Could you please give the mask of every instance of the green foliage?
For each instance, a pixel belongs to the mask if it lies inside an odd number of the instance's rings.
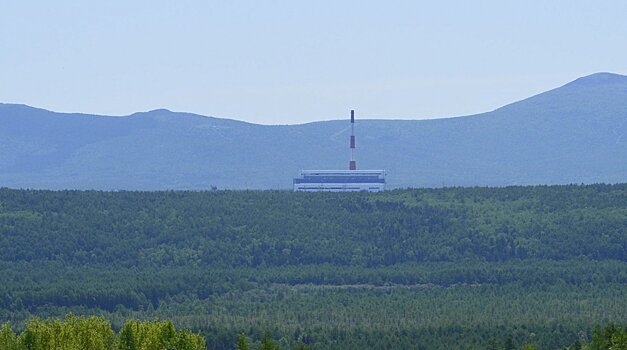
[[[265,332],[260,345],[259,350],[280,350],[280,349],[279,345],[275,343],[272,339],[271,335],[267,332]]]
[[[243,333],[241,333],[238,337],[238,338],[237,342],[235,346],[235,350],[249,350],[250,346],[245,334]]]
[[[175,349],[195,350],[205,349],[205,341],[200,337],[191,333],[187,330],[176,331],[171,321],[157,322],[143,322],[132,320],[126,322],[122,328],[118,337],[116,348],[118,350],[130,350],[139,349],[146,350]]]
[[[136,335],[138,331],[136,322],[126,322],[120,332],[117,343],[116,350],[139,350],[138,344],[139,340],[136,340]]]
[[[0,332],[0,350],[47,350],[51,349],[74,350],[136,350],[205,350],[205,342],[202,337],[191,333],[187,330],[176,331],[171,321],[159,322],[150,322],[128,321],[123,327],[119,335],[115,335],[109,322],[103,318],[94,316],[86,318],[68,315],[63,322],[57,319],[41,320],[37,318],[28,321],[25,328],[17,338],[7,322]]]
[[[627,260],[624,223],[627,217],[624,200],[627,196],[627,184],[610,185],[402,190],[379,193],[297,193],[276,191],[262,192],[132,192],[24,191],[0,189],[0,238],[4,248],[0,253],[0,261],[33,261],[52,260],[71,265],[94,264],[125,266],[160,267],[168,266],[229,267],[283,266],[309,264],[384,266],[410,262],[460,261],[471,259],[486,261],[506,261],[522,259],[569,259],[583,257],[598,260]]]
[[[199,338],[188,330],[176,331],[172,323],[124,320],[170,319],[177,325],[204,334],[210,349],[231,349],[235,346],[266,347],[326,349],[365,348],[405,349],[496,348],[519,349],[525,344],[534,344],[541,350],[587,345],[594,337],[605,346],[622,346],[620,333],[592,335],[593,324],[626,324],[627,276],[626,184],[610,185],[400,190],[375,194],[367,193],[218,192],[152,192],[40,191],[0,189],[0,322],[9,321],[20,335],[16,337],[7,325],[0,332],[0,340],[12,347],[19,339],[20,346],[55,343],[57,329],[67,323],[79,331],[86,320],[42,321],[31,317],[52,318],[71,314],[104,316],[120,334],[93,338],[93,348],[112,346],[117,350],[179,347],[202,348]],[[275,338],[264,339],[264,331],[271,331]]]
[[[610,350],[627,350],[627,327],[622,329],[623,330],[612,335],[611,341],[611,345],[609,349]]]
[[[537,350],[537,347],[533,344],[526,344],[520,349],[523,350]]]
[[[99,317],[93,317],[85,318],[75,317],[70,315],[62,322],[58,320],[41,320],[37,318],[28,321],[25,329],[18,338],[18,343],[27,350],[52,349],[60,348],[71,349],[81,349],[108,350],[112,349],[115,342],[115,336],[108,321]]]
[[[6,322],[0,330],[0,349],[5,350],[16,350],[20,349],[19,344],[18,346],[17,338],[10,325],[10,322]]]
[[[582,349],[589,350],[627,350],[627,326],[623,328],[618,327],[612,323],[611,323],[603,327],[595,326],[593,333],[591,342],[582,346]]]
[[[297,343],[296,346],[292,349],[297,350],[309,350],[309,347],[303,343],[301,342]]]

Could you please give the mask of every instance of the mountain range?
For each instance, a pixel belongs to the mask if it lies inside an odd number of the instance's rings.
[[[349,120],[324,121],[295,125],[262,125],[160,109],[121,117],[62,113],[15,104],[0,104],[0,187],[58,189],[142,190],[197,189],[289,189],[299,169],[345,169],[348,165]],[[426,120],[357,120],[357,164],[359,169],[386,169],[389,187],[494,186],[533,184],[600,183],[627,182],[627,76],[608,73],[598,73],[578,79],[560,87],[486,113],[468,116]]]

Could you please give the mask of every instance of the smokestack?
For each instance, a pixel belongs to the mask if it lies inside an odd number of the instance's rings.
[[[355,147],[354,125],[355,120],[354,115],[354,110],[351,110],[351,130],[350,143],[351,155],[349,165],[349,170],[356,170],[356,162],[354,157]]]

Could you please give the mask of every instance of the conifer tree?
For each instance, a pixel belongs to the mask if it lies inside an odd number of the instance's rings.
[[[236,350],[249,350],[250,346],[245,334],[243,333],[242,332],[239,336],[236,344],[235,347]]]
[[[273,341],[269,332],[265,332],[263,337],[262,340],[259,350],[280,350],[279,346]]]

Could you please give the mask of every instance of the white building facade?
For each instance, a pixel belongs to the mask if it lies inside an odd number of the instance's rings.
[[[299,177],[293,179],[293,183],[294,191],[301,191],[316,192],[320,191],[335,192],[363,191],[374,192],[384,191],[386,183],[385,170],[302,170]]]

